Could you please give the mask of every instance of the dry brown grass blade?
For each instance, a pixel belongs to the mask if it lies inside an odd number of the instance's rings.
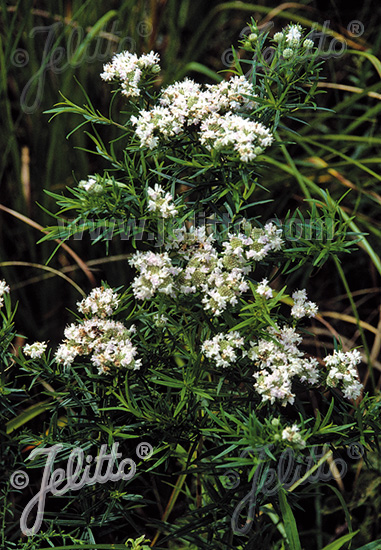
[[[28,214],[31,209],[31,196],[30,173],[30,158],[29,147],[23,145],[21,155],[21,180],[24,197],[27,207]]]
[[[50,272],[62,278],[70,284],[84,297],[86,297],[86,293],[71,279],[60,271],[45,265],[40,264],[31,262],[19,261],[6,261],[4,262],[0,262],[0,267],[19,266],[36,268]]]
[[[321,313],[317,314],[319,315],[316,315],[315,319],[320,322],[325,326],[326,326],[331,334],[338,340],[340,340],[341,339],[339,334],[338,333],[330,323],[324,319]]]
[[[377,192],[365,190],[357,186],[349,180],[342,175],[341,173],[334,169],[328,167],[327,172],[334,177],[341,183],[345,186],[367,196],[372,197],[381,205],[381,196],[376,193]],[[329,164],[319,157],[311,157],[307,159],[307,160],[320,168],[327,168]]]
[[[132,254],[122,254],[118,255],[110,256],[97,259],[87,261],[87,266],[91,267],[93,271],[97,271],[96,266],[119,261],[128,260]],[[55,273],[44,273],[43,275],[35,276],[18,283],[13,284],[12,287],[15,290],[22,288],[31,284],[35,284],[47,279],[55,276]],[[79,269],[78,265],[70,264],[61,268],[60,271],[62,273],[69,273]]]
[[[96,286],[97,283],[95,278],[86,264],[69,246],[59,239],[54,239],[73,259],[84,273],[92,286]],[[4,211],[45,234],[48,233],[41,225],[22,214],[4,206],[0,204],[0,210]]]
[[[261,22],[261,24],[263,24],[273,19],[280,13],[290,8],[300,9],[304,10],[313,11],[317,11],[313,9],[315,8],[298,3],[294,2],[285,2],[273,9],[265,16]]]
[[[319,314],[323,317],[330,317],[336,319],[356,325],[360,324],[360,327],[371,332],[376,335],[378,334],[378,330],[367,322],[360,320],[358,323],[355,317],[345,314],[337,313],[339,312],[326,311]]]
[[[347,91],[360,94],[364,93],[364,89],[359,87],[352,86],[341,84],[332,83],[318,82],[317,87],[323,88],[343,90],[343,91]],[[379,94],[375,92],[370,91],[365,94],[369,97],[375,98],[376,99],[381,100],[381,94]]]

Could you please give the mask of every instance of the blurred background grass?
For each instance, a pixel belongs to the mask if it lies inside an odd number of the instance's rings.
[[[42,268],[56,245],[52,243],[35,244],[42,235],[41,229],[53,221],[40,207],[57,210],[43,189],[59,192],[89,174],[101,171],[104,166],[101,158],[81,150],[91,148],[88,138],[79,130],[67,140],[66,136],[79,121],[74,117],[59,117],[50,123],[44,112],[60,99],[59,91],[79,105],[85,101],[78,80],[101,111],[106,112],[110,97],[109,87],[100,81],[99,74],[114,52],[126,49],[140,53],[153,49],[160,53],[163,69],[161,81],[165,84],[188,75],[209,83],[218,77],[217,72],[229,67],[229,44],[237,45],[251,15],[260,23],[273,22],[275,31],[290,21],[299,22],[306,28],[326,23],[327,35],[321,48],[327,53],[335,39],[346,44],[346,54],[326,58],[322,88],[326,92],[318,97],[319,105],[334,110],[309,112],[302,116],[308,125],[295,122],[293,128],[299,135],[281,129],[280,136],[288,142],[284,147],[273,148],[263,169],[264,181],[275,201],[259,212],[264,218],[283,217],[288,210],[306,209],[305,196],[319,198],[319,189],[327,189],[336,200],[350,189],[342,204],[343,211],[350,217],[354,215],[356,228],[367,233],[368,247],[353,257],[343,258],[341,274],[332,262],[323,267],[320,275],[307,270],[301,275],[292,275],[294,284],[311,288],[311,298],[319,302],[321,310],[329,312],[325,319],[356,346],[362,331],[374,364],[379,369],[377,330],[364,330],[364,322],[376,328],[380,320],[379,295],[381,217],[380,212],[380,137],[378,120],[381,103],[381,63],[375,58],[380,49],[381,6],[370,0],[359,5],[331,0],[278,3],[274,1],[244,2],[205,2],[200,0],[92,1],[25,0],[11,3],[1,0],[0,51],[0,152],[0,271],[12,287],[13,297],[20,301],[17,322],[20,332],[32,339],[59,339],[66,319],[66,307],[72,307],[79,294],[67,280]],[[126,244],[115,239],[111,244],[109,257],[86,238],[66,243],[78,254],[77,260],[62,248],[49,263],[50,267],[66,275],[86,291],[105,277],[111,285],[125,284]],[[354,296],[351,304],[346,295],[345,278]],[[81,268],[79,259],[87,263],[91,273]],[[108,139],[113,138],[108,128],[103,135]]]

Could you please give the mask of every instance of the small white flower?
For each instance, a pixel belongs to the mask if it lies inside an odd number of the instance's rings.
[[[168,322],[168,318],[164,315],[163,314],[159,315],[159,313],[155,313],[153,316],[154,323],[157,327],[162,328],[166,326]]]
[[[44,342],[35,342],[32,344],[26,344],[23,348],[24,353],[29,356],[33,359],[41,358],[47,347],[47,344]]]
[[[55,360],[58,364],[62,364],[65,368],[66,367],[70,366],[73,362],[78,353],[76,349],[75,348],[70,346],[63,343],[58,347],[58,348],[55,355]]]
[[[80,302],[77,302],[78,311],[86,315],[96,316],[102,318],[112,315],[117,308],[119,303],[118,295],[109,288],[99,287],[92,290],[88,296]]]
[[[3,297],[5,293],[9,293],[10,292],[10,288],[7,284],[5,280],[1,280],[3,281],[0,281],[0,308],[2,307],[4,302]]]
[[[298,377],[301,382],[306,382],[313,385],[319,382],[318,360],[306,358],[297,346],[301,343],[301,336],[291,327],[283,327],[275,326],[267,329],[272,340],[261,339],[257,342],[250,342],[251,348],[247,356],[256,363],[260,370],[253,375],[256,380],[254,387],[261,396],[263,401],[275,402],[280,401],[282,405],[293,404],[295,396],[292,390],[292,382],[294,377]]]
[[[285,36],[286,36],[286,43],[294,47],[298,45],[302,36],[301,29],[300,25],[289,25],[288,29]]]
[[[148,187],[147,192],[149,198],[148,203],[148,210],[155,213],[159,214],[162,218],[170,218],[175,216],[178,212],[173,202],[173,198],[171,194],[167,192],[159,185],[156,183],[154,188]]]
[[[360,383],[356,366],[361,362],[361,356],[359,350],[353,350],[348,352],[344,352],[335,350],[333,354],[324,358],[324,361],[328,367],[330,367],[327,378],[327,385],[330,387],[338,387],[343,390],[344,397],[355,400],[360,396],[363,385]]]
[[[159,62],[159,55],[152,51],[139,57],[127,51],[125,51],[115,55],[110,63],[106,64],[103,68],[104,72],[100,76],[105,81],[119,80],[121,82],[122,92],[126,97],[136,97],[140,95],[140,91],[141,81],[144,80],[145,75],[154,74],[160,71]]]
[[[295,424],[294,424],[290,427],[286,427],[282,432],[282,439],[287,441],[299,448],[304,448],[306,445],[306,443],[301,436],[299,427]]]
[[[95,177],[89,176],[87,180],[80,180],[78,184],[78,188],[83,189],[90,195],[98,195],[102,193],[103,191],[103,187],[98,181]]]
[[[256,289],[256,292],[261,295],[267,299],[269,299],[273,297],[273,293],[272,289],[268,285],[268,281],[265,277],[258,285]]]
[[[205,356],[215,362],[218,367],[226,368],[237,359],[237,351],[244,352],[243,348],[244,346],[244,340],[236,330],[226,334],[221,333],[209,340],[205,340],[201,349]]]
[[[67,367],[71,365],[77,356],[84,357],[88,357],[93,365],[98,368],[98,373],[103,374],[108,374],[112,368],[121,367],[137,370],[141,365],[141,360],[135,358],[137,352],[137,348],[133,346],[130,338],[135,329],[133,325],[128,329],[122,323],[111,320],[94,317],[90,319],[85,319],[82,323],[72,324],[65,329],[65,339],[59,346],[55,355],[55,359],[57,363]]]
[[[227,150],[232,150],[236,152],[242,162],[250,162],[254,161],[257,155],[254,151],[260,147],[262,151],[266,146],[272,145],[273,137],[269,129],[259,123],[229,112],[223,115],[216,113],[212,114],[202,122],[200,130],[200,143],[205,145],[208,150],[222,151]]]
[[[307,294],[305,289],[301,289],[303,290],[295,291],[292,295],[294,302],[294,304],[291,310],[291,314],[294,318],[299,319],[303,317],[307,317],[311,318],[316,316],[318,309],[316,303],[307,300]]]

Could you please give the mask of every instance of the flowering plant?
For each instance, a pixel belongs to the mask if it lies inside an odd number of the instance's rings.
[[[102,529],[114,534],[113,542],[124,542],[121,526],[132,525],[139,537],[135,547],[145,540],[142,531],[151,536],[151,546],[169,547],[174,540],[178,548],[301,548],[291,505],[299,479],[287,491],[279,478],[270,490],[262,492],[268,470],[288,449],[301,458],[308,450],[323,449],[322,461],[335,473],[332,454],[357,441],[370,448],[374,447],[373,402],[364,395],[357,369],[362,357],[360,350],[346,350],[336,341],[333,353],[315,357],[302,348],[306,323],[318,315],[318,306],[307,298],[307,291],[283,284],[280,277],[309,263],[320,267],[328,258],[350,250],[357,239],[347,233],[347,223],[328,194],[318,217],[315,200],[310,205],[317,221],[330,217],[334,231],[330,241],[304,238],[290,246],[277,219],[270,221],[260,219],[262,201],[256,199],[272,148],[282,144],[277,131],[295,112],[312,106],[321,67],[313,43],[299,26],[291,24],[274,36],[272,60],[265,59],[262,52],[266,37],[252,21],[250,35],[241,43],[249,58],[235,60],[231,78],[203,86],[187,78],[161,90],[154,84],[159,72],[159,55],[153,52],[140,57],[126,52],[115,55],[100,77],[116,87],[109,118],[102,115],[89,102],[82,108],[65,99],[49,112],[55,115],[75,112],[93,125],[96,152],[109,162],[108,171],[90,176],[69,190],[71,197],[50,193],[60,208],[58,216],[75,211],[76,217],[50,228],[45,239],[67,238],[87,230],[97,229],[96,243],[120,237],[130,243],[125,290],[110,288],[105,281],[77,303],[78,319],[66,327],[60,345],[52,351],[44,341],[25,345],[15,361],[48,394],[45,406],[53,416],[47,432],[37,441],[26,433],[25,445],[64,443],[67,451],[80,442],[88,448],[121,439],[126,452],[132,452],[133,441],[148,440],[154,451],[148,461],[139,463],[137,478],[119,481],[118,488],[103,486],[101,499],[92,487],[84,488],[73,504],[68,496],[64,507],[72,505],[84,518],[72,540],[86,532],[102,538]],[[119,140],[106,146],[94,126],[112,125],[120,130]],[[225,482],[232,469],[238,477],[239,484]],[[242,509],[253,489],[257,500]],[[0,282],[0,300],[9,287]],[[47,517],[45,523],[47,533],[54,523]],[[91,498],[91,518],[84,513]],[[316,471],[317,458],[308,472]],[[63,418],[60,430],[56,419]]]

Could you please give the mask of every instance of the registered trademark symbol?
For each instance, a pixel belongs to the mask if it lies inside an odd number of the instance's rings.
[[[153,453],[153,449],[151,445],[147,442],[143,442],[138,445],[136,449],[136,453],[139,458],[143,460],[146,460],[151,457]]]
[[[348,32],[354,37],[360,37],[364,32],[364,26],[362,22],[358,20],[353,20],[348,23],[347,28]]]

